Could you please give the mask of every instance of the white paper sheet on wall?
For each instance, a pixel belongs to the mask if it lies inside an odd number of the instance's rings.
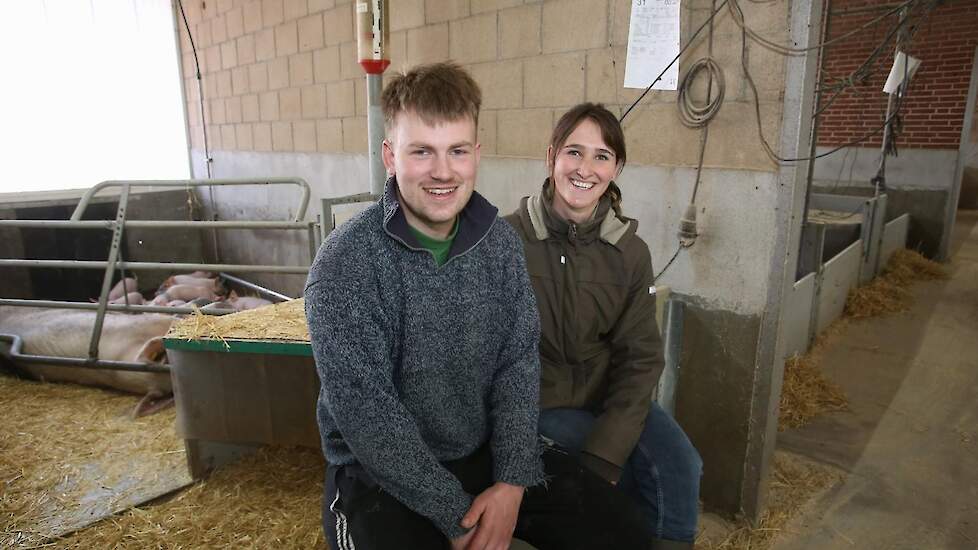
[[[679,53],[680,43],[680,0],[632,0],[624,84],[625,88],[646,88]],[[678,86],[679,63],[677,60],[651,88],[658,90],[676,90]]]
[[[883,89],[884,93],[891,94],[895,93],[900,85],[904,83],[904,78],[911,79],[921,63],[920,59],[909,56],[902,52],[898,52],[895,57],[894,62]]]

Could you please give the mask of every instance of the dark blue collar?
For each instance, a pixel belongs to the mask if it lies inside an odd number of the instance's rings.
[[[498,209],[474,190],[472,195],[460,214],[457,233],[449,253],[446,263],[454,257],[466,253],[484,239],[497,219]],[[393,175],[387,181],[384,194],[381,200],[384,212],[384,229],[389,234],[415,250],[423,248],[409,229],[407,221],[399,202],[396,179]]]

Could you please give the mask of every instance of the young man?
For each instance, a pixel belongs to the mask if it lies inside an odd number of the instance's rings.
[[[567,455],[550,449],[541,455],[537,437],[539,381],[539,319],[519,237],[509,224],[500,221],[495,208],[474,191],[479,158],[477,125],[481,94],[472,78],[454,63],[422,66],[391,80],[382,95],[387,137],[382,156],[390,176],[383,199],[332,233],[319,252],[306,285],[306,312],[321,385],[318,414],[324,451],[329,463],[323,501],[323,526],[334,549],[506,549],[514,533],[542,549],[647,548],[649,534],[638,510],[598,477],[584,471]]]

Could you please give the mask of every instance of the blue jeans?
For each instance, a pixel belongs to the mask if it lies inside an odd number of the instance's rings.
[[[650,523],[657,538],[692,543],[697,532],[699,484],[702,471],[702,460],[682,429],[670,415],[653,402],[638,442],[627,461],[617,486],[637,502]],[[580,452],[595,420],[594,415],[584,410],[563,408],[541,410],[539,421],[539,432],[572,452]]]

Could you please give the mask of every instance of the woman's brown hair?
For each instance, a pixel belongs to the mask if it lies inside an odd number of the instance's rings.
[[[553,180],[553,171],[557,152],[563,147],[570,135],[584,119],[590,119],[598,125],[603,140],[611,149],[615,156],[619,174],[626,161],[626,147],[624,133],[617,117],[601,104],[587,102],[579,104],[573,107],[562,116],[554,127],[550,141],[550,154],[547,160],[552,183],[548,187],[548,194],[552,193]],[[617,214],[621,215],[621,191],[613,180],[604,194],[612,200],[612,206]]]

